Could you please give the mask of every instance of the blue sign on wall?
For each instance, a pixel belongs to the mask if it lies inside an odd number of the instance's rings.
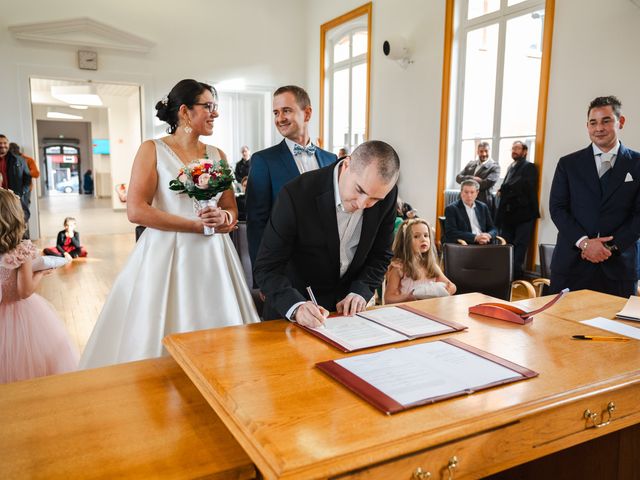
[[[110,150],[109,139],[93,139],[92,142],[93,150],[93,154],[110,154]]]

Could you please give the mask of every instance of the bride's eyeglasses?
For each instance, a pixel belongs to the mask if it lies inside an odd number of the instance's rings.
[[[198,105],[202,106],[210,112],[208,113],[213,113],[218,111],[218,104],[216,103],[210,102],[207,102],[203,103],[194,103],[194,105]]]

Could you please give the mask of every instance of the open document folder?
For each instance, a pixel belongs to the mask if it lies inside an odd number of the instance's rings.
[[[497,319],[520,324],[525,324],[532,321],[534,315],[547,309],[556,303],[570,289],[564,289],[559,293],[550,301],[541,307],[531,311],[524,310],[512,304],[506,303],[488,302],[469,307],[469,313],[481,315]]]
[[[366,348],[463,330],[468,327],[449,320],[444,320],[430,314],[406,305],[399,305],[361,312],[353,316],[340,316],[330,317],[325,320],[324,326],[316,328],[301,326],[300,327],[325,341],[343,352],[350,352]]]
[[[444,340],[413,345],[401,348],[393,348],[369,354],[363,354],[315,364],[318,368],[357,394],[384,413],[391,414],[421,405],[429,404],[457,396],[471,394],[480,390],[537,376],[536,372],[454,339],[449,338]]]

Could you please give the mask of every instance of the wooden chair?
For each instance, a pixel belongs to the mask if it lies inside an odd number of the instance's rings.
[[[534,288],[529,282],[522,280],[513,281],[513,245],[475,245],[443,244],[444,260],[444,273],[457,287],[457,294],[478,292],[505,300],[511,300],[512,288],[524,288],[526,292],[526,298],[536,297]]]
[[[551,271],[551,262],[555,245],[553,244],[539,244],[539,255],[541,278],[539,278],[532,280],[532,284],[537,290],[537,296],[547,295],[549,290]]]

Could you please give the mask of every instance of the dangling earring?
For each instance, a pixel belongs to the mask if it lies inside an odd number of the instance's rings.
[[[184,128],[185,133],[188,134],[192,133],[193,129],[190,125],[186,125]]]

